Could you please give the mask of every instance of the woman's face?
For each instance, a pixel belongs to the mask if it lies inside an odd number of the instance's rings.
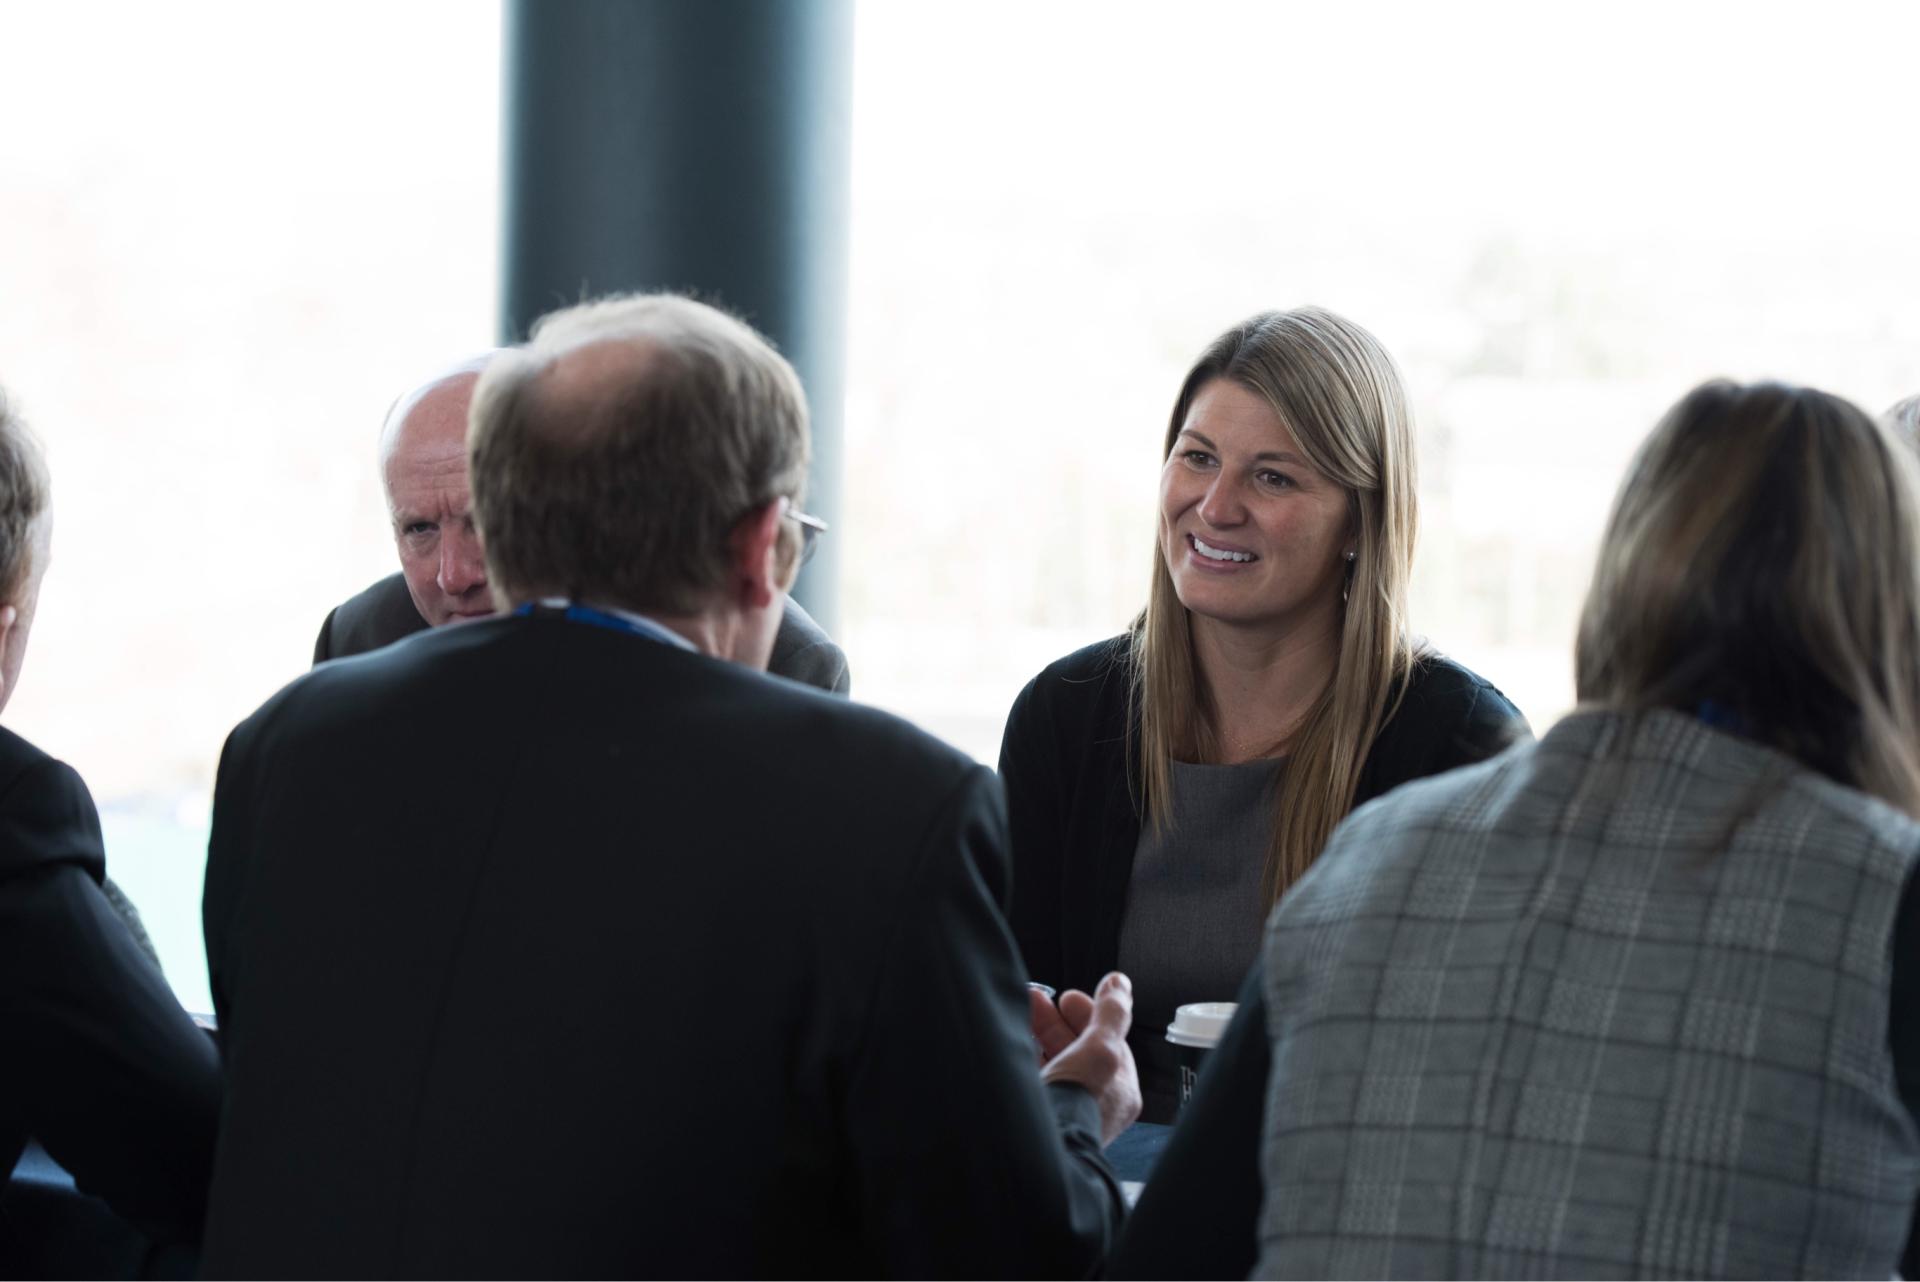
[[[1216,379],[1204,385],[1193,400],[1161,477],[1161,551],[1180,602],[1197,616],[1240,626],[1271,626],[1277,633],[1296,627],[1322,612],[1330,617],[1337,611],[1351,537],[1348,493],[1310,467],[1293,437],[1264,399],[1233,381]]]

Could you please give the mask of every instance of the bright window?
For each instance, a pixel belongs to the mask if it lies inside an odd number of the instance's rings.
[[[1506,690],[1540,730],[1572,704],[1572,632],[1608,503],[1629,454],[1666,406],[1713,375],[1811,382],[1878,411],[1920,388],[1920,167],[1913,164],[1914,68],[1920,13],[1914,6],[1567,5],[1041,4],[999,1],[961,6],[866,4],[857,45],[852,320],[844,593],[856,689],[992,761],[1012,697],[1048,660],[1121,629],[1145,602],[1161,441],[1178,384],[1198,351],[1228,324],[1261,309],[1321,303],[1373,329],[1402,363],[1413,395],[1421,454],[1421,536],[1414,583],[1415,628]]]
[[[1012,696],[1048,660],[1122,628],[1144,600],[1164,418],[1188,362],[1219,329],[1258,309],[1321,302],[1374,329],[1404,364],[1420,421],[1423,510],[1414,622],[1435,644],[1494,679],[1542,728],[1571,702],[1571,630],[1606,505],[1627,455],[1661,410],[1705,376],[1778,377],[1829,387],[1875,410],[1920,389],[1920,169],[1912,161],[1913,48],[1920,47],[1920,10],[1904,7],[1166,5],[870,2],[858,8],[846,508],[835,519],[854,689],[991,761]],[[112,873],[141,907],[184,1001],[207,1006],[197,907],[212,773],[227,730],[306,664],[324,611],[394,567],[372,456],[387,401],[427,371],[490,342],[495,313],[500,19],[497,4],[420,0],[407,4],[0,7],[0,376],[49,446],[56,493],[55,561],[10,727],[79,767],[103,805]]]
[[[395,567],[376,475],[375,444],[386,404],[415,378],[491,342],[495,299],[500,15],[496,5],[453,0],[391,6],[6,4],[0,19],[0,376],[47,447],[54,485],[54,552],[20,689],[4,723],[81,770],[102,809],[110,873],[140,908],[170,978],[190,1008],[209,1009],[198,909],[213,770],[228,730],[306,666],[325,611]]]

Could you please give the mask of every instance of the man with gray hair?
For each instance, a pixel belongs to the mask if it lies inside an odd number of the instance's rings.
[[[475,384],[494,351],[452,365],[397,399],[386,414],[379,447],[380,473],[401,568],[330,611],[319,630],[313,657],[316,664],[377,649],[427,628],[482,617],[493,612],[484,557],[472,515],[465,440],[469,408]],[[804,610],[789,599],[784,608],[768,669],[775,674],[845,695],[850,685],[846,655]]]
[[[1030,991],[1003,912],[1008,883],[1004,800],[990,772],[894,717],[761,675],[806,538],[807,417],[794,370],[744,324],[683,297],[641,296],[584,304],[549,317],[478,379],[469,441],[473,502],[500,617],[436,631],[295,681],[235,730],[219,767],[204,903],[209,968],[230,1074],[202,1265],[209,1276],[1084,1276],[1096,1267],[1123,1209],[1100,1148],[1138,1115],[1139,1089],[1126,1043],[1132,991],[1122,975],[1054,1002]]]

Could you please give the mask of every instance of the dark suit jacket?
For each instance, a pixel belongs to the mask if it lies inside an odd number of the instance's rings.
[[[1052,664],[1027,685],[1014,704],[1004,733],[999,769],[1008,797],[1015,877],[1011,919],[1026,962],[1036,980],[1058,987],[1090,988],[1118,962],[1119,940],[1142,821],[1126,755],[1130,716],[1128,638],[1121,636],[1089,646]],[[1418,660],[1397,711],[1376,737],[1356,790],[1356,807],[1402,783],[1487,758],[1529,731],[1519,711],[1492,685],[1456,663],[1431,655]],[[1163,1030],[1135,1030],[1139,1036],[1159,1036]]]
[[[197,1239],[211,1167],[221,1088],[218,1060],[210,1039],[187,1018],[157,969],[129,933],[103,893],[104,861],[98,819],[91,797],[75,771],[0,728],[0,1030],[0,1168],[11,1172],[28,1137],[34,1137],[74,1176],[81,1190],[95,1194],[157,1242]],[[0,1273],[7,1273],[5,1227],[0,1222]]]
[[[329,612],[318,635],[314,653],[314,664],[376,650],[429,627],[414,605],[402,574],[397,573],[381,580]],[[850,674],[845,654],[802,607],[788,598],[767,669],[775,675],[843,695],[850,693]]]
[[[234,730],[220,764],[204,904],[209,965],[231,1082],[202,1258],[209,1274],[628,1276],[1078,1275],[1093,1265],[1119,1215],[1117,1188],[1098,1153],[1097,1112],[1084,1090],[1039,1086],[1027,1025],[1024,973],[1000,908],[1006,880],[1004,812],[992,775],[894,717],[656,641],[544,616],[461,624],[313,670]]]

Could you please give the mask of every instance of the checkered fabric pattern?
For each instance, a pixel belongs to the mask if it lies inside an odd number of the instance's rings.
[[[1881,1277],[1895,1273],[1920,1185],[1920,1136],[1896,1091],[1888,1040],[1891,929],[1899,898],[1920,850],[1920,825],[1773,752],[1673,713],[1576,712],[1541,740],[1478,766],[1407,786],[1354,813],[1269,921],[1265,955],[1272,1067],[1267,1100],[1259,1277]]]

